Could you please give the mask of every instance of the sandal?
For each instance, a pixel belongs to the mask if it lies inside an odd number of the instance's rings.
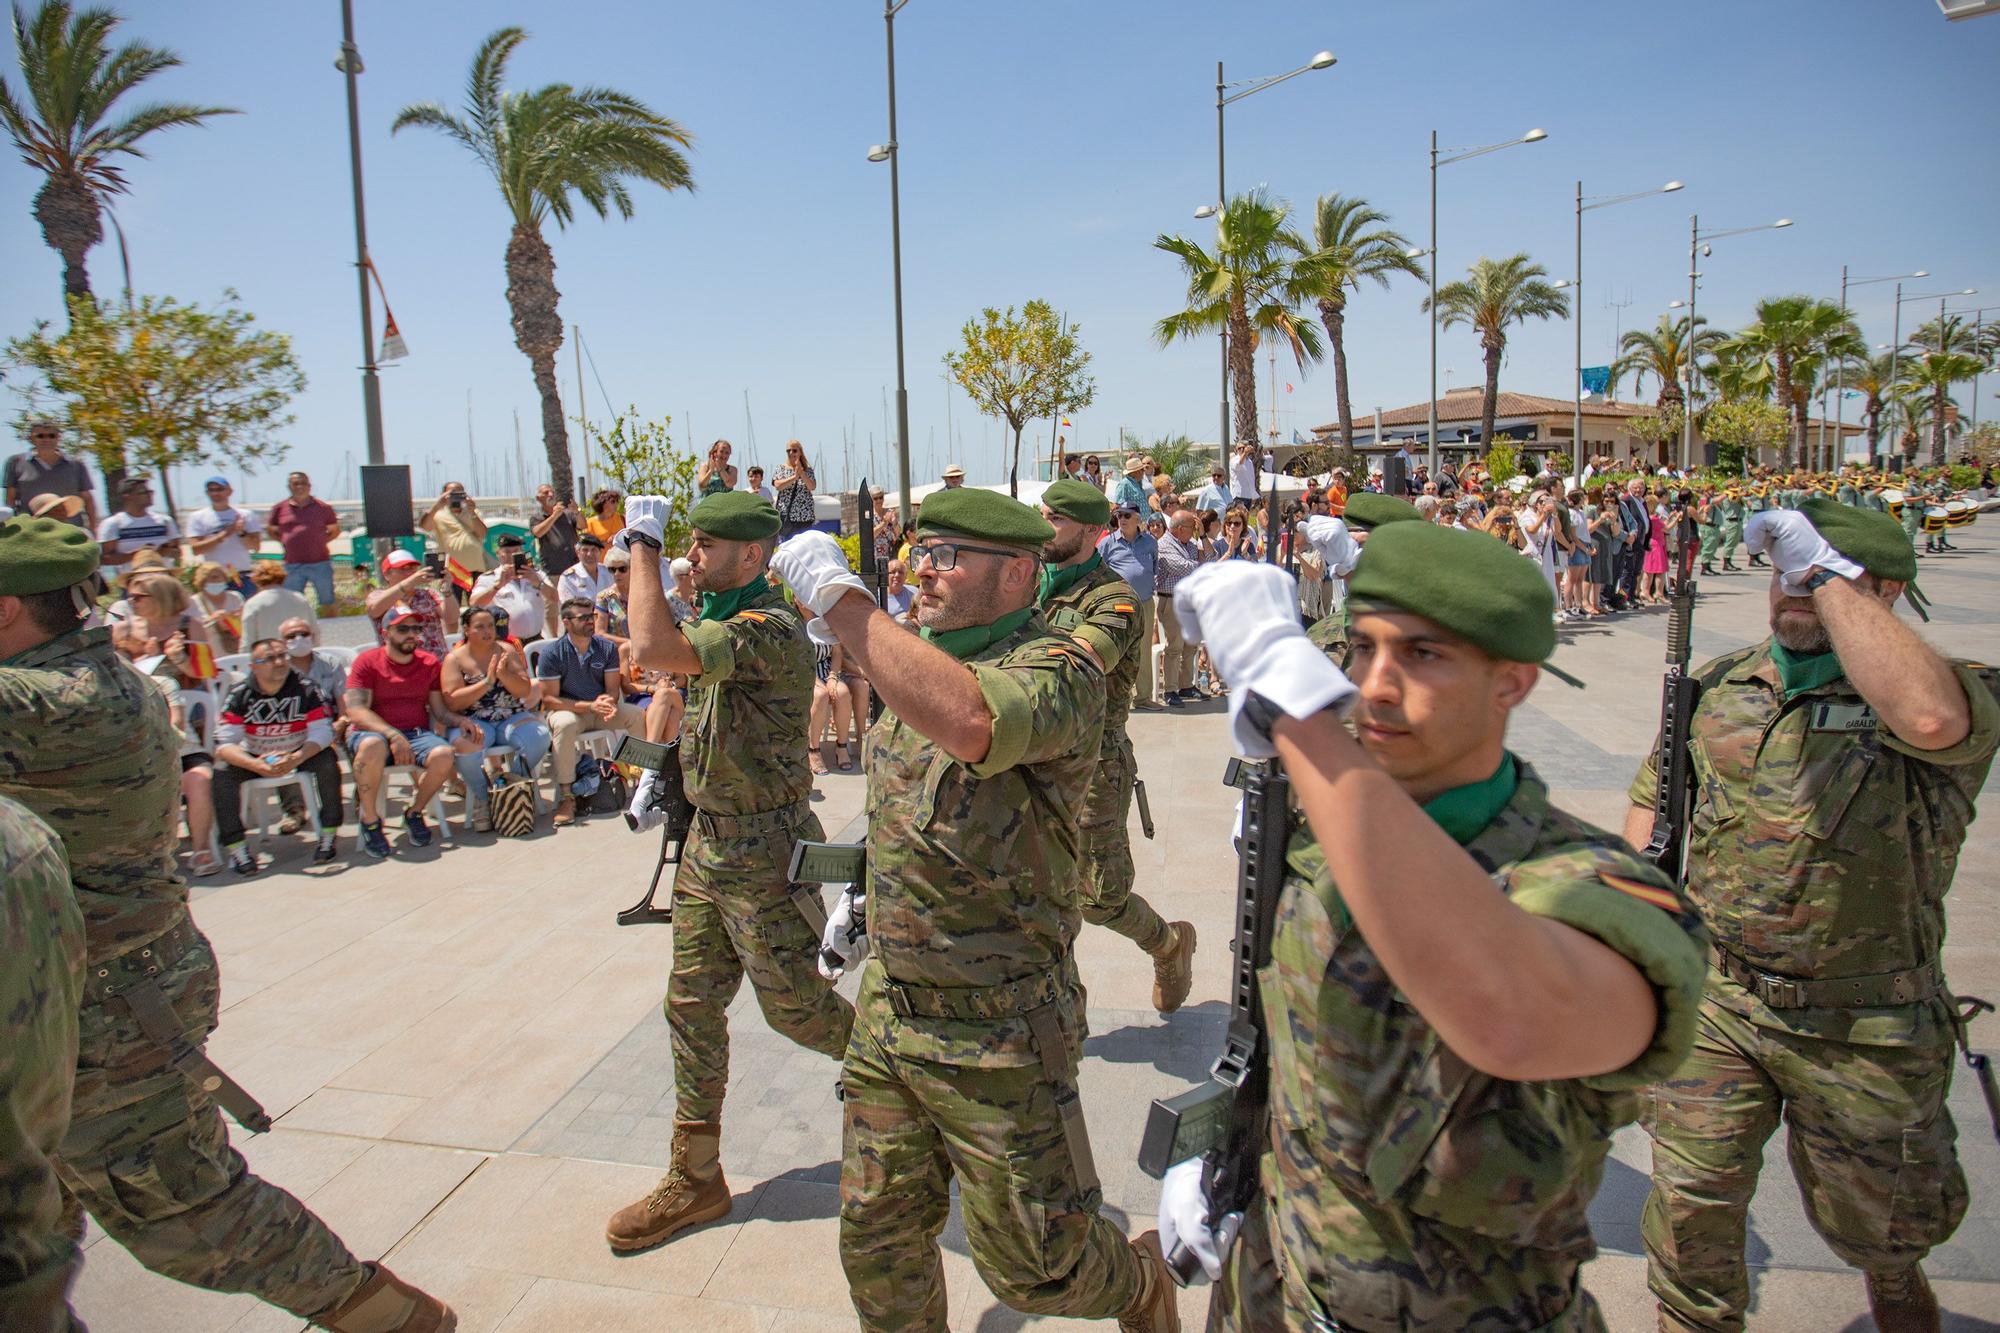
[[[811,771],[814,775],[824,775],[828,772],[818,747],[813,747],[809,752],[809,764]]]
[[[847,747],[841,745],[837,750],[838,758],[837,763],[840,770],[844,772],[851,772],[856,767]]]
[[[190,872],[197,877],[208,877],[216,874],[222,869],[222,863],[209,853],[190,854],[189,865]]]

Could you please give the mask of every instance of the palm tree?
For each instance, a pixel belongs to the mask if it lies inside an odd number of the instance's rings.
[[[1403,235],[1389,227],[1387,215],[1369,206],[1365,200],[1335,194],[1319,196],[1314,210],[1313,251],[1298,262],[1297,269],[1304,298],[1315,301],[1331,350],[1342,448],[1352,449],[1353,429],[1344,340],[1344,312],[1349,289],[1358,289],[1362,280],[1371,279],[1386,289],[1395,273],[1423,277],[1422,267],[1407,253],[1411,244]]]
[[[1894,358],[1889,351],[1876,354],[1846,358],[1840,369],[1840,381],[1843,387],[1863,394],[1865,399],[1863,416],[1867,423],[1869,454],[1871,459],[1877,456],[1882,412],[1900,379],[1901,373],[1909,364],[1908,358]]]
[[[234,109],[164,102],[147,104],[112,122],[109,118],[115,103],[149,77],[183,63],[173,51],[132,42],[110,51],[107,40],[122,19],[111,10],[89,9],[75,14],[67,0],[46,0],[31,18],[16,6],[11,17],[25,96],[20,98],[0,79],[0,120],[25,162],[47,177],[34,197],[33,212],[46,243],[62,257],[65,301],[91,296],[85,257],[104,235],[100,215],[106,198],[129,192],[118,156],[145,157],[139,144],[148,135],[169,127],[199,124],[210,116],[235,114]]]
[[[1940,320],[1934,318],[1921,325],[1910,337],[1909,344],[1924,351],[1941,351],[1977,355],[1983,338],[1984,329],[1976,330],[1971,320],[1959,315],[1945,314],[1940,338]]]
[[[1904,393],[1911,399],[1927,399],[1931,438],[1930,467],[1942,466],[1945,462],[1945,440],[1948,417],[1947,407],[1956,405],[1948,393],[1953,383],[1970,379],[1982,370],[1983,364],[1977,357],[1955,352],[1929,352],[1909,365]],[[1914,453],[1914,439],[1907,452]]]
[[[1559,318],[1568,314],[1568,298],[1546,280],[1546,270],[1522,252],[1496,262],[1484,256],[1468,269],[1469,278],[1448,284],[1437,292],[1437,306],[1444,329],[1464,323],[1479,332],[1484,357],[1485,381],[1481,412],[1481,447],[1491,446],[1497,404],[1499,371],[1507,339],[1507,326],[1534,318]],[[1431,301],[1426,297],[1422,308],[1429,310]]]
[[[1620,355],[1609,369],[1613,393],[1627,375],[1633,379],[1635,390],[1643,391],[1643,379],[1650,374],[1660,382],[1655,405],[1662,411],[1684,404],[1686,393],[1684,383],[1689,356],[1689,318],[1662,314],[1654,330],[1633,329],[1624,333],[1619,342]],[[1696,315],[1693,357],[1712,351],[1725,335],[1706,327],[1706,321]]]
[[[1318,328],[1296,313],[1305,296],[1296,262],[1311,251],[1307,241],[1288,224],[1290,208],[1259,190],[1229,200],[1218,223],[1214,253],[1183,237],[1158,235],[1155,246],[1179,259],[1187,280],[1186,308],[1160,320],[1153,331],[1160,346],[1226,330],[1237,443],[1257,441],[1254,357],[1261,333],[1284,336],[1300,369],[1322,355]]]
[[[1805,467],[1807,453],[1806,422],[1813,381],[1821,364],[1829,355],[1862,355],[1867,349],[1856,327],[1839,304],[1803,294],[1769,298],[1757,302],[1757,320],[1731,340],[1744,354],[1769,362],[1776,399],[1789,415],[1796,466]]]
[[[492,175],[513,220],[505,253],[506,290],[517,347],[529,358],[541,403],[544,443],[554,487],[564,500],[573,500],[573,472],[555,370],[555,357],[563,341],[553,254],[541,231],[545,220],[564,228],[574,218],[574,197],[604,219],[613,211],[628,220],[634,211],[627,180],[645,181],[669,190],[694,188],[688,161],[679,149],[691,145],[689,134],[630,95],[615,90],[555,83],[527,93],[502,90],[507,61],[528,35],[519,27],[505,27],[489,35],[472,60],[462,118],[432,102],[404,107],[392,125],[392,133],[413,125],[441,130],[467,149]]]

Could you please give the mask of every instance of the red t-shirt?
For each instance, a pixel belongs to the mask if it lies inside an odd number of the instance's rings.
[[[392,660],[384,647],[374,647],[358,653],[351,666],[347,684],[349,689],[367,689],[373,692],[371,709],[387,723],[405,732],[426,729],[431,723],[428,701],[431,692],[440,688],[440,659],[422,649],[415,652],[410,662],[400,664]]]
[[[296,564],[320,563],[331,559],[326,532],[329,524],[337,522],[337,514],[331,506],[315,497],[302,506],[288,498],[278,502],[272,507],[265,526],[280,541],[286,562]]]

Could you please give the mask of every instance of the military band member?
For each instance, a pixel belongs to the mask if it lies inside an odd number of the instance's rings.
[[[1945,895],[2000,734],[1994,672],[1940,657],[1892,612],[1916,573],[1911,548],[1888,516],[1819,499],[1752,520],[1749,548],[1771,554],[1771,638],[1700,668],[1705,688],[1690,731],[1698,783],[1691,819],[1687,892],[1714,941],[1693,1056],[1655,1092],[1653,1182],[1642,1224],[1662,1329],[1741,1330],[1749,1297],[1744,1253],[1746,1220],[1766,1141],[1782,1118],[1790,1128],[1790,1159],[1813,1226],[1840,1258],[1863,1270],[1878,1325],[1885,1330],[1937,1329],[1940,1318],[1920,1261],[1955,1230],[1968,1201],[1946,1097],[1951,1072],[1953,1013],[1940,968]],[[1654,773],[1650,763],[1633,782],[1626,840],[1642,846],[1651,834]]]
[[[1154,1232],[1131,1241],[1104,1216],[1075,1084],[1085,1019],[1074,964],[1080,811],[1099,761],[1107,682],[1089,652],[1037,612],[1037,554],[1056,534],[1036,511],[995,493],[959,487],[926,500],[911,545],[921,637],[911,635],[880,611],[830,536],[802,533],[781,547],[773,564],[800,601],[820,614],[880,693],[886,708],[867,736],[868,863],[865,889],[835,906],[822,947],[849,967],[873,944],[860,981],[856,1023],[843,1068],[845,1114],[839,1251],[864,1330],[944,1330],[948,1318],[938,1243],[956,1177],[971,1260],[991,1292],[1018,1312],[1118,1320],[1125,1330],[1178,1330],[1173,1291]]]
[[[1056,532],[1042,550],[1043,567],[1037,600],[1050,625],[1086,646],[1104,675],[1108,692],[1098,766],[1083,807],[1079,881],[1083,919],[1128,937],[1154,959],[1153,1006],[1160,1014],[1175,1012],[1185,1000],[1192,985],[1196,932],[1190,921],[1166,922],[1144,898],[1133,892],[1134,868],[1128,826],[1137,766],[1126,725],[1133,684],[1141,667],[1150,665],[1150,644],[1141,639],[1142,624],[1135,591],[1106,566],[1095,548],[1109,521],[1111,505],[1101,490],[1080,480],[1061,480],[1046,488],[1041,500],[1042,516]]]
[[[1256,1197],[1233,1245],[1208,1228],[1199,1161],[1169,1171],[1160,1206],[1163,1240],[1188,1245],[1220,1281],[1209,1313],[1211,1330],[1601,1330],[1604,1322],[1577,1275],[1595,1249],[1584,1211],[1600,1181],[1612,1131],[1637,1116],[1639,1089],[1674,1070],[1692,1038],[1702,972],[1699,924],[1663,878],[1608,834],[1552,808],[1544,782],[1505,746],[1508,715],[1528,697],[1555,642],[1552,593],[1533,564],[1483,534],[1401,522],[1376,529],[1352,576],[1347,672],[1328,663],[1298,629],[1287,579],[1263,566],[1219,565],[1190,577],[1176,595],[1232,681],[1231,720],[1238,749],[1281,758],[1307,825],[1294,834],[1261,998],[1270,1050],[1270,1137]]]
[[[85,926],[87,961],[71,1119],[56,1165],[64,1189],[149,1270],[211,1290],[249,1293],[322,1327],[354,1333],[432,1333],[456,1326],[450,1307],[353,1254],[327,1226],[290,1194],[252,1174],[230,1142],[217,1099],[242,1097],[231,1110],[242,1119],[255,1105],[202,1054],[219,1012],[219,971],[210,945],[190,918],[185,881],[173,870],[179,818],[180,741],[163,694],[115,654],[106,629],[84,627],[100,549],[80,529],[55,519],[18,518],[0,524],[0,791],[36,812],[62,840]]]
[[[693,531],[686,555],[703,602],[700,619],[677,626],[662,582],[660,541],[673,507],[663,497],[627,497],[625,537],[631,556],[630,642],[640,666],[689,676],[690,684],[680,755],[685,795],[696,810],[673,882],[673,961],[664,1006],[670,1032],[676,1105],[670,1170],[650,1194],[615,1213],[606,1228],[612,1250],[646,1249],[691,1226],[726,1215],[732,1197],[720,1163],[721,1111],[728,1080],[727,1010],[747,973],[767,1023],[799,1044],[839,1060],[846,1048],[854,1010],[813,966],[822,919],[817,899],[802,906],[787,877],[795,843],[825,836],[810,803],[807,732],[815,658],[800,614],[763,576],[781,522],[773,504],[752,492],[724,490],[705,495],[688,515]]]

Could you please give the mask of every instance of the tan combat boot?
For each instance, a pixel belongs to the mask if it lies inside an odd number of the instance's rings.
[[[1921,1266],[1913,1265],[1906,1269],[1884,1272],[1869,1272],[1866,1276],[1867,1293],[1874,1318],[1880,1333],[1938,1333],[1941,1320],[1939,1306]]]
[[[1174,1012],[1184,1003],[1192,987],[1192,960],[1196,947],[1196,931],[1190,922],[1178,921],[1170,924],[1168,940],[1161,950],[1153,955],[1155,975],[1152,997],[1154,1009],[1162,1015]]]
[[[450,1333],[458,1327],[454,1311],[443,1302],[401,1280],[380,1264],[368,1263],[368,1280],[345,1302],[334,1310],[310,1320],[311,1325],[341,1333]]]
[[[1157,1231],[1149,1230],[1130,1243],[1140,1262],[1142,1282],[1139,1293],[1129,1307],[1119,1315],[1119,1333],[1181,1333],[1175,1286],[1166,1267]]]
[[[683,1229],[725,1216],[731,1209],[731,1194],[719,1164],[719,1125],[676,1122],[670,1170],[649,1195],[614,1214],[607,1227],[607,1241],[615,1252],[641,1251],[661,1243]]]

